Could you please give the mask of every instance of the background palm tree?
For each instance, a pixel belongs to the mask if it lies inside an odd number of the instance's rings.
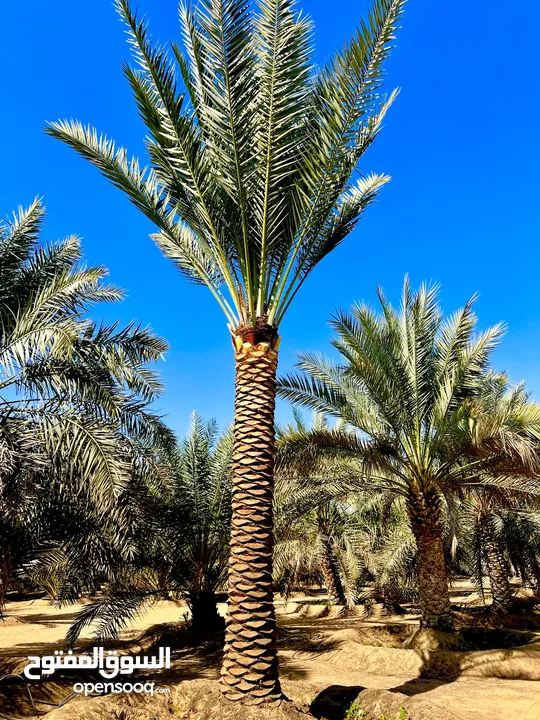
[[[148,409],[148,403],[159,395],[161,387],[155,370],[149,367],[167,348],[167,344],[147,330],[133,325],[120,329],[115,325],[98,325],[86,315],[90,307],[99,302],[120,300],[121,291],[103,282],[105,268],[82,266],[80,242],[75,236],[48,246],[38,239],[45,210],[37,200],[26,210],[19,209],[12,221],[0,224],[0,521],[1,577],[0,602],[3,598],[12,575],[35,554],[37,536],[44,538],[38,508],[62,494],[67,518],[71,502],[75,506],[84,496],[102,516],[110,515],[112,505],[131,477],[136,456],[139,467],[145,462],[143,448],[165,440],[170,435],[158,417]]]
[[[126,0],[116,0],[119,11],[126,23],[137,66],[123,68],[148,131],[147,149],[151,167],[144,168],[110,140],[76,121],[53,122],[47,130],[96,165],[158,227],[153,239],[186,277],[209,288],[226,316],[235,348],[236,374],[232,525],[228,620],[222,684],[226,697],[254,702],[280,702],[282,697],[278,679],[272,584],[272,513],[275,381],[280,322],[298,290],[315,266],[351,231],[389,177],[377,174],[350,180],[361,157],[375,139],[396,93],[382,97],[383,69],[403,7],[403,0],[376,0],[356,34],[326,66],[315,73],[312,62],[312,26],[290,0],[261,0],[255,5],[245,0],[205,0],[195,6],[180,5],[184,49],[172,44],[172,51],[151,44],[145,23],[138,20]],[[180,74],[185,92],[178,87]]]
[[[293,503],[288,503],[288,507],[276,506],[276,543],[274,557],[274,573],[277,583],[284,595],[288,595],[294,586],[302,582],[320,580],[322,575],[331,603],[346,606],[354,604],[355,591],[354,582],[356,575],[356,556],[348,541],[349,537],[348,532],[350,521],[346,514],[347,508],[333,501],[321,505],[319,499],[314,502],[316,508],[308,511],[292,507]]]
[[[508,547],[522,547],[516,557],[516,570],[520,568],[525,579],[532,573],[532,578],[537,575],[535,539],[537,532],[534,522],[534,512],[538,507],[538,488],[527,478],[518,475],[511,484],[499,487],[468,488],[461,510],[462,534],[472,562],[473,575],[482,594],[484,572],[489,576],[494,611],[508,612],[514,605],[514,596],[509,580],[510,557]],[[540,405],[530,401],[530,396],[523,383],[512,387],[505,374],[490,373],[484,378],[482,392],[475,404],[471,427],[475,448],[502,449],[504,459],[496,467],[496,471],[510,474],[524,465],[534,467],[538,450],[538,434],[540,430]],[[510,527],[516,532],[516,538],[507,545],[512,534]],[[529,532],[519,532],[526,527]]]
[[[380,603],[385,611],[394,614],[401,614],[405,612],[402,603],[418,602],[418,555],[415,540],[408,524],[405,504],[401,496],[389,491],[364,490],[351,496],[354,517],[352,544],[361,570],[359,574],[357,595],[358,601],[364,604],[368,613],[372,613],[373,604]]]
[[[185,599],[191,612],[191,627],[199,635],[224,628],[217,610],[217,593],[223,589],[226,581],[231,509],[231,482],[232,436],[229,431],[218,437],[216,423],[205,423],[199,415],[193,414],[187,435],[172,451],[167,459],[171,482],[157,493],[150,488],[133,485],[123,502],[140,509],[132,526],[125,524],[121,528],[125,544],[132,549],[131,556],[115,563],[115,546],[107,546],[112,555],[106,580],[106,596],[82,608],[67,635],[68,644],[73,644],[84,627],[97,622],[96,635],[101,640],[110,640],[135,617],[151,604],[163,598]]]
[[[523,424],[492,422],[492,431],[488,433],[487,408],[479,402],[484,391],[490,355],[503,333],[500,325],[476,336],[472,301],[445,322],[437,302],[438,288],[424,287],[413,293],[406,280],[400,309],[394,309],[379,292],[381,315],[364,305],[354,307],[351,314],[340,313],[332,323],[337,335],[333,344],[341,354],[342,364],[336,365],[314,354],[301,354],[299,365],[304,374],[287,376],[280,384],[279,393],[293,402],[336,416],[357,432],[310,432],[297,439],[297,445],[308,447],[340,449],[357,457],[362,481],[380,489],[390,489],[405,499],[409,522],[418,547],[418,581],[423,625],[440,629],[453,629],[443,542],[442,504],[462,485],[502,482],[509,473],[532,474],[538,472],[538,456],[534,449],[540,432],[538,408],[531,406]]]
[[[357,558],[349,540],[353,526],[352,509],[346,498],[333,493],[334,488],[326,481],[333,468],[323,461],[309,468],[308,472],[299,472],[295,462],[290,462],[287,451],[291,444],[290,439],[303,434],[308,429],[297,410],[293,408],[294,422],[278,428],[277,457],[277,480],[275,502],[276,524],[275,530],[276,544],[274,555],[274,574],[277,583],[286,596],[297,583],[319,580],[322,575],[331,602],[345,606],[354,604],[356,593],[355,583],[358,575]],[[315,412],[311,426],[315,430],[325,430],[329,427],[325,417]]]

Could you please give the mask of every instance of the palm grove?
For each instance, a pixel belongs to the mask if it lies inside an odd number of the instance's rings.
[[[69,632],[70,643],[92,622],[102,637],[113,637],[144,605],[160,597],[185,598],[195,627],[218,626],[217,592],[228,590],[228,606],[221,688],[228,699],[274,704],[282,699],[278,675],[273,580],[286,595],[298,582],[324,582],[334,602],[350,605],[373,597],[393,608],[418,599],[423,625],[450,631],[454,624],[447,583],[453,573],[469,573],[483,590],[487,574],[496,610],[508,611],[513,601],[509,570],[536,588],[540,577],[536,505],[540,411],[524,390],[490,368],[490,354],[502,335],[501,326],[477,334],[472,301],[446,321],[441,314],[435,287],[411,291],[407,282],[397,311],[382,296],[380,313],[361,305],[333,319],[337,364],[309,352],[299,358],[299,372],[277,382],[279,326],[309,272],[351,232],[389,177],[357,174],[358,162],[379,133],[396,93],[383,94],[384,68],[403,9],[402,0],[377,0],[353,37],[322,69],[313,67],[311,22],[288,0],[210,0],[180,7],[182,45],[157,46],[126,0],[117,0],[118,10],[126,25],[134,62],[123,69],[146,129],[146,167],[110,139],[76,121],[51,122],[47,130],[92,163],[155,225],[154,242],[190,281],[208,287],[225,314],[236,365],[234,429],[218,438],[217,429],[194,415],[187,438],[179,443],[150,405],[162,390],[153,365],[167,349],[166,343],[144,328],[98,325],[87,316],[91,304],[120,300],[120,291],[103,283],[104,268],[84,268],[77,238],[47,246],[38,239],[43,210],[38,202],[1,228],[1,384],[2,598],[13,581],[44,589],[62,603],[99,590]],[[311,427],[302,421],[274,432],[275,393],[317,412]]]

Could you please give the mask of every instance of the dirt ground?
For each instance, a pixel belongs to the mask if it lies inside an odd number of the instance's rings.
[[[368,618],[360,608],[353,615],[342,616],[338,608],[329,608],[321,598],[294,597],[287,605],[277,599],[281,675],[285,692],[299,709],[332,720],[322,702],[330,695],[338,696],[345,710],[360,692],[367,697],[371,691],[392,690],[385,697],[402,698],[412,718],[471,720],[540,720],[540,632],[509,633],[504,630],[492,636],[480,650],[467,649],[468,635],[460,647],[430,646],[431,637],[418,634],[418,617],[414,615],[384,616],[378,611]],[[65,634],[80,605],[58,609],[41,599],[7,604],[8,620],[0,625],[0,676],[6,672],[21,672],[26,656],[50,654],[63,646]],[[179,697],[179,688],[197,688],[200,696],[215,691],[215,679],[219,678],[220,649],[217,643],[194,647],[188,643],[173,644],[172,669],[154,680],[174,692],[168,697]],[[31,700],[26,687],[17,680],[0,680],[0,718],[38,717],[58,706],[70,693],[74,679],[55,676],[53,680],[31,685]],[[127,646],[134,652],[145,651],[144,631],[153,626],[179,622],[187,609],[172,602],[160,602],[121,635],[118,647]],[[106,709],[107,697],[94,700],[77,700],[50,714],[51,720],[98,718],[162,717],[152,710],[150,714],[131,715],[125,710]],[[454,600],[476,604],[471,589],[464,584],[454,589]],[[197,704],[192,698],[188,701],[182,693],[185,710],[178,717],[206,718],[203,711],[188,710]],[[212,681],[206,685],[178,682],[182,680]],[[80,644],[88,643],[92,631],[86,631]],[[147,637],[159,636],[160,629],[154,629]],[[177,713],[169,708],[163,717]]]

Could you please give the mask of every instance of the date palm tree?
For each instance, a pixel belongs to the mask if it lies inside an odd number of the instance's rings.
[[[530,481],[518,475],[511,486],[496,487],[468,488],[461,511],[462,532],[476,582],[483,593],[484,570],[489,578],[494,611],[507,612],[514,606],[514,596],[509,579],[509,561],[512,549],[516,565],[526,579],[537,574],[538,568],[534,547],[536,530],[534,520],[535,512],[538,508],[538,488],[530,486]],[[528,456],[532,458],[538,454],[538,435],[540,431],[540,405],[531,401],[524,383],[512,387],[506,374],[489,373],[484,380],[482,392],[476,403],[471,425],[476,447],[488,444],[504,448],[506,460],[503,471],[511,476],[517,458]],[[525,534],[519,530],[527,528]]]
[[[303,373],[289,375],[280,382],[279,393],[292,402],[342,419],[349,431],[310,432],[296,439],[303,454],[343,452],[357,458],[359,483],[400,494],[405,500],[409,522],[418,548],[418,583],[423,626],[444,630],[453,629],[443,542],[442,508],[447,499],[463,485],[503,484],[508,475],[535,475],[540,467],[536,449],[540,432],[539,406],[530,405],[518,423],[510,414],[488,423],[489,412],[482,401],[491,352],[504,333],[501,324],[476,336],[472,300],[445,322],[438,301],[438,287],[422,287],[414,293],[406,280],[400,309],[394,309],[379,291],[382,312],[378,314],[366,305],[355,306],[350,314],[341,311],[332,323],[337,336],[332,343],[341,355],[342,363],[337,365],[311,352],[300,355],[299,366]],[[341,471],[354,476],[354,461]]]
[[[231,509],[231,484],[232,438],[228,431],[219,436],[215,422],[206,423],[194,412],[186,437],[173,448],[167,459],[166,468],[170,474],[170,484],[157,494],[144,486],[131,486],[123,502],[134,509],[132,527],[123,525],[122,532],[125,544],[134,548],[131,558],[115,562],[115,546],[109,543],[111,558],[106,597],[85,606],[77,616],[67,635],[68,644],[73,645],[82,630],[90,624],[97,623],[96,636],[100,641],[112,639],[138,615],[154,602],[168,596],[179,597],[185,600],[191,612],[191,627],[196,633],[201,634],[223,629],[223,620],[217,610],[217,593],[222,590],[226,581]]]
[[[91,127],[67,120],[51,123],[48,130],[99,168],[158,229],[152,238],[185,276],[210,290],[226,316],[233,343],[236,365],[232,528],[227,633],[221,687],[227,697],[253,703],[280,702],[282,696],[278,678],[272,586],[272,512],[275,386],[280,324],[295,295],[314,267],[346,237],[389,178],[381,174],[352,178],[362,156],[375,139],[396,93],[382,96],[383,70],[405,0],[375,0],[367,18],[349,42],[318,72],[312,65],[312,23],[297,11],[293,0],[204,0],[196,5],[180,4],[183,49],[173,42],[171,50],[151,43],[145,22],[138,19],[126,0],[116,0],[135,56],[135,67],[123,67],[146,129],[149,166],[145,167]]]
[[[358,574],[357,559],[349,541],[352,525],[347,498],[338,498],[331,494],[333,489],[326,481],[332,469],[325,466],[317,468],[317,477],[313,472],[313,468],[306,474],[298,473],[295,463],[287,463],[287,450],[290,438],[296,438],[308,429],[297,409],[293,408],[294,422],[277,428],[275,510],[276,520],[275,532],[274,575],[277,583],[287,596],[292,587],[300,581],[313,578],[319,579],[322,575],[331,602],[343,606],[353,606],[355,597],[354,583]],[[310,428],[317,430],[328,430],[328,425],[326,417],[315,413]]]
[[[45,210],[39,200],[26,209],[19,209],[11,221],[0,223],[0,605],[13,572],[24,563],[35,535],[29,522],[40,497],[51,492],[53,482],[64,500],[87,493],[98,513],[110,515],[111,504],[131,477],[135,446],[139,447],[139,466],[144,465],[142,446],[168,434],[160,419],[146,407],[160,394],[161,386],[155,370],[149,367],[167,350],[167,344],[147,330],[136,326],[99,325],[88,317],[88,309],[97,303],[120,300],[122,292],[102,281],[107,271],[102,267],[84,267],[79,238],[73,237],[48,245],[39,239]]]
[[[345,509],[333,500],[321,505],[318,501],[314,510],[308,511],[295,507],[294,499],[287,507],[277,506],[276,533],[276,541],[274,559],[274,573],[278,586],[282,587],[287,596],[291,587],[307,577],[322,576],[331,602],[343,606],[354,605],[354,590],[349,582],[350,578],[356,576],[356,559],[353,548],[348,544],[350,525]]]

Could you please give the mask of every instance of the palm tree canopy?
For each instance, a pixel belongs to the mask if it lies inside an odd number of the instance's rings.
[[[433,486],[442,487],[486,478],[487,472],[535,474],[538,468],[538,454],[533,450],[540,435],[540,407],[527,401],[519,388],[498,401],[496,416],[490,409],[500,393],[500,381],[488,373],[491,352],[502,337],[503,327],[499,325],[475,335],[476,320],[472,301],[445,321],[438,303],[438,288],[423,286],[413,293],[406,279],[400,309],[393,308],[379,290],[380,315],[364,304],[354,307],[351,314],[340,312],[332,322],[337,335],[333,342],[343,361],[338,365],[312,353],[301,354],[299,364],[302,373],[289,375],[280,382],[278,393],[293,402],[342,419],[354,432],[320,430],[291,437],[289,454],[299,447],[304,455],[314,456],[314,447],[354,454],[361,459],[364,476],[386,488],[407,492],[412,489],[423,492]],[[491,400],[485,395],[489,382],[492,386]],[[282,443],[281,454],[284,459],[288,450]]]
[[[88,310],[97,303],[120,300],[122,294],[116,287],[104,283],[105,267],[84,267],[79,239],[74,236],[48,246],[39,240],[45,210],[40,201],[35,201],[27,210],[19,209],[13,220],[0,224],[0,448],[11,449],[13,464],[3,463],[0,469],[0,486],[11,472],[11,484],[27,470],[55,472],[60,481],[92,486],[103,508],[107,508],[111,491],[114,495],[130,477],[133,445],[141,444],[139,462],[144,462],[142,446],[168,434],[161,420],[146,406],[162,392],[157,372],[148,365],[158,360],[167,349],[167,344],[148,330],[132,324],[120,329],[116,324],[100,325],[88,317]]]
[[[134,548],[131,557],[115,564],[116,548],[111,542],[105,549],[109,554],[107,595],[100,600],[86,606],[78,615],[67,636],[68,642],[73,644],[84,627],[96,622],[98,638],[111,639],[149,605],[169,594],[184,597],[195,615],[197,602],[206,595],[213,597],[215,610],[215,595],[226,583],[231,511],[232,434],[229,430],[219,435],[216,422],[205,423],[200,415],[193,413],[186,436],[173,447],[167,457],[166,472],[170,481],[158,492],[132,483],[127,489],[123,504],[136,508],[132,526],[124,524],[120,527],[122,543]],[[203,622],[210,623],[213,619],[206,616]]]
[[[67,143],[101,170],[159,229],[152,237],[161,249],[189,279],[209,287],[225,313],[232,330],[260,326],[278,326],[293,297],[313,268],[355,227],[362,214],[389,178],[375,174],[351,179],[363,153],[378,136],[385,114],[397,94],[382,96],[383,70],[405,0],[375,0],[366,21],[361,23],[354,37],[319,71],[312,64],[312,23],[297,11],[293,0],[258,0],[256,7],[248,0],[203,0],[195,6],[180,4],[183,49],[173,42],[170,49],[152,43],[145,22],[139,19],[126,0],[117,0],[118,10],[126,25],[136,64],[123,66],[148,133],[146,145],[150,162],[146,168],[94,128],[69,120],[51,123],[46,132]]]

